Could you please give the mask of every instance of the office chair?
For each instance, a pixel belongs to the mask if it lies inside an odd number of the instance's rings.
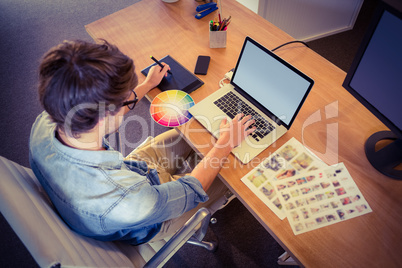
[[[162,267],[180,248],[186,242],[203,246],[205,248],[212,251],[216,249],[216,243],[201,242],[206,233],[211,216],[209,211],[205,208],[201,208],[188,220],[186,224],[167,241],[161,241],[134,246],[120,242],[103,242],[79,235],[70,229],[62,220],[57,213],[46,193],[31,170],[0,156],[0,211],[36,261],[40,267],[61,267],[65,266],[74,267]]]

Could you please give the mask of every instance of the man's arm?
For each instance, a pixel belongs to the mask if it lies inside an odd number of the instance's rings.
[[[238,146],[245,138],[255,130],[255,127],[248,128],[256,121],[251,120],[251,116],[243,116],[243,114],[238,114],[233,120],[232,122],[228,123],[226,119],[222,120],[220,127],[220,135],[214,146],[194,169],[190,174],[199,180],[203,187],[204,191],[207,191],[220,170],[222,164],[234,147]]]

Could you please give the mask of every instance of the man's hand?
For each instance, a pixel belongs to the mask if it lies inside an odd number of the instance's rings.
[[[165,66],[162,68],[158,65],[152,66],[149,71],[147,76],[144,82],[144,84],[148,85],[149,89],[150,90],[158,86],[162,79],[168,75],[167,72],[170,68],[169,65],[166,64],[162,62],[162,66],[163,65]]]
[[[220,136],[217,142],[218,146],[225,146],[223,147],[229,146],[231,150],[236,147],[250,134],[257,128],[253,127],[249,127],[256,122],[254,119],[251,119],[251,115],[245,116],[241,113],[234,117],[230,124],[225,117],[220,124]]]
[[[148,92],[154,88],[159,85],[164,76],[167,76],[167,71],[171,69],[170,68],[168,64],[162,63],[164,66],[164,68],[162,68],[158,65],[152,66],[149,71],[147,76],[143,83],[142,83],[135,88],[135,91],[138,97],[138,100],[141,100]]]

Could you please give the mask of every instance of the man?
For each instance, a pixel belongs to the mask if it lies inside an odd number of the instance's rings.
[[[152,67],[144,82],[139,85],[132,60],[120,52],[116,47],[105,42],[101,44],[93,44],[80,41],[72,42],[66,41],[50,50],[45,56],[40,66],[39,79],[39,98],[45,110],[37,119],[32,128],[30,140],[30,157],[31,167],[63,219],[74,230],[83,235],[104,241],[123,240],[134,245],[161,239],[174,233],[192,215],[191,210],[196,208],[198,204],[207,201],[204,205],[214,210],[212,203],[221,197],[227,189],[218,179],[214,180],[220,169],[219,163],[227,157],[232,149],[254,130],[251,118],[239,115],[229,123],[223,119],[221,124],[220,137],[212,149],[188,176],[174,176],[177,160],[185,159],[191,152],[190,148],[175,130],[168,131],[149,141],[124,159],[120,153],[109,147],[104,137],[118,129],[126,112],[130,109],[150,90],[158,85],[169,69],[168,65]]]

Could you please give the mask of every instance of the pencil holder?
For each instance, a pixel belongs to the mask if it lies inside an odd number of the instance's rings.
[[[227,31],[211,31],[211,28],[209,31],[209,36],[210,48],[224,48],[226,47],[227,35]]]

